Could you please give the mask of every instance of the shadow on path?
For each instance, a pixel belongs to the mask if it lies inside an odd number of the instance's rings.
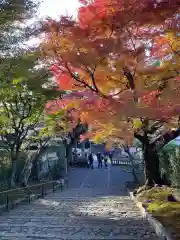
[[[101,239],[136,240],[144,239],[151,240],[158,240],[146,219],[142,218],[137,208],[124,191],[124,183],[129,180],[128,174],[125,174],[110,165],[108,169],[70,169],[69,180],[69,189],[65,191],[48,195],[43,199],[33,202],[29,205],[23,205],[0,217],[0,240],[55,240],[89,240]]]

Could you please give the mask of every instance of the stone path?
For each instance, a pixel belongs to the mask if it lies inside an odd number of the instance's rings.
[[[125,173],[119,171],[119,167],[109,167],[109,169],[77,169],[71,170],[70,175],[69,190],[62,192],[57,192],[42,199],[34,202],[29,205],[23,205],[0,217],[0,240],[58,240],[82,240],[97,239],[139,240],[141,239],[154,240],[158,239],[146,220],[142,218],[137,208],[124,191],[124,183],[129,176]]]

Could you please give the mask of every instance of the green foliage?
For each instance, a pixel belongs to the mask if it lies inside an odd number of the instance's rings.
[[[9,177],[10,176],[11,168],[11,159],[9,154],[0,152],[0,178],[1,186],[0,188],[2,191],[3,187],[3,186],[7,186]]]
[[[17,166],[19,162],[19,152],[25,149],[30,142],[36,142],[39,146],[44,141],[43,137],[48,138],[48,134],[45,136],[40,135],[37,129],[39,124],[43,124],[44,118],[44,111],[47,101],[57,96],[57,92],[53,85],[46,85],[50,76],[47,71],[38,65],[38,52],[30,52],[26,57],[25,53],[18,57],[17,56],[7,60],[7,64],[1,65],[2,71],[0,75],[0,135],[11,155],[11,161],[16,161]],[[17,176],[19,168],[14,167],[12,171],[12,176]]]
[[[30,130],[31,127],[33,127],[33,124],[38,123],[41,115],[43,111],[45,102],[45,98],[43,96],[35,94],[27,88],[27,85],[22,82],[21,79],[13,79],[11,85],[5,86],[0,88],[0,104],[1,102],[0,111],[1,115],[0,128],[1,126],[0,133],[1,135],[5,135],[13,133],[17,133],[17,131],[23,131]]]
[[[160,166],[161,176],[165,175],[168,180],[170,181],[172,172],[171,169],[171,167],[169,159],[169,155],[172,151],[173,150],[167,151],[166,152],[163,148],[163,150],[159,152]]]
[[[41,134],[47,134],[48,132],[52,134],[53,135],[62,134],[67,128],[67,122],[65,120],[66,110],[62,109],[58,109],[55,113],[51,113],[46,115],[45,118],[44,124],[44,128],[41,129]]]
[[[11,174],[11,158],[10,153],[4,151],[0,151],[0,190],[2,191],[7,189],[9,185],[9,182]],[[16,177],[16,181],[19,178],[24,165],[25,161],[27,157],[27,154],[23,152],[20,152],[19,155],[19,157],[17,161],[17,166]]]
[[[173,145],[170,147],[168,146],[162,150],[159,154],[160,158],[160,165],[162,174],[165,174],[166,178],[170,181],[171,185],[175,186],[179,186],[180,184],[180,147],[175,145]]]
[[[172,152],[169,158],[171,166],[172,173],[171,176],[171,182],[173,186],[180,186],[180,149],[178,146],[175,150],[175,151]]]
[[[0,2],[0,47],[1,55],[3,52],[3,57],[12,55],[17,54],[20,49],[21,47],[22,49],[22,43],[28,39],[36,31],[36,27],[35,26],[31,27],[27,26],[26,20],[27,20],[33,17],[37,9],[38,3],[39,5],[38,1],[30,0],[4,0]]]
[[[23,54],[23,55],[19,57],[15,57],[11,59],[11,64],[6,66],[11,66],[11,70],[5,69],[8,71],[1,72],[0,93],[0,134],[4,136],[8,134],[15,133],[20,139],[25,137],[24,133],[28,133],[28,131],[33,129],[34,125],[38,123],[43,119],[43,114],[45,105],[49,99],[53,99],[58,94],[54,87],[55,86],[43,87],[48,81],[49,76],[48,72],[44,69],[39,67],[37,69],[38,56],[38,52],[30,52],[27,56]]]
[[[0,22],[1,30],[3,26],[6,26],[12,24],[12,22],[17,21],[21,21],[31,16],[32,16],[33,12],[37,6],[37,0],[36,2],[31,0],[14,0],[16,1],[8,0],[2,0],[0,4]]]
[[[9,151],[5,153],[0,152],[0,181],[7,181],[15,172],[15,177],[18,179],[24,166],[25,159],[27,161],[27,156],[22,160],[21,155],[21,151],[25,149],[28,144],[32,142],[41,142],[41,143],[49,138],[49,129],[44,127],[40,133],[36,128],[39,124],[43,125],[44,119],[44,110],[47,102],[55,98],[61,94],[61,92],[56,90],[56,86],[52,84],[49,73],[40,63],[40,54],[38,49],[33,47],[31,48],[26,44],[30,38],[35,37],[39,34],[39,30],[40,24],[30,25],[27,20],[33,17],[37,9],[39,2],[35,0],[3,0],[0,4],[0,80],[0,136],[5,147]],[[16,161],[17,166],[13,168],[12,161]]]

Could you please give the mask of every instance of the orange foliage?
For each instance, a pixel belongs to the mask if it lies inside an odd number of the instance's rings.
[[[128,0],[128,5],[126,0],[102,0],[86,1],[80,1],[85,5],[79,9],[78,22],[68,17],[61,17],[58,22],[51,22],[47,21],[44,25],[45,37],[42,47],[43,54],[50,63],[52,72],[60,88],[72,92],[63,99],[66,109],[74,109],[72,118],[78,118],[89,123],[92,135],[101,132],[108,138],[120,136],[132,136],[131,129],[127,127],[126,121],[128,117],[136,118],[145,116],[153,119],[166,118],[180,114],[180,100],[179,66],[180,62],[173,56],[178,54],[170,48],[168,34],[171,33],[179,32],[179,25],[175,24],[179,19],[178,11],[180,10],[179,0],[163,1],[156,3],[150,0]],[[157,59],[161,64],[154,64]],[[109,135],[105,130],[108,125]],[[167,60],[168,53],[172,56]]]

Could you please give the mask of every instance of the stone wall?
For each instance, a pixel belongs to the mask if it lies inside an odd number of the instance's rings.
[[[67,170],[66,161],[66,156],[65,147],[63,143],[60,143],[56,145],[47,146],[46,150],[45,151],[40,157],[39,163],[40,161],[39,168],[39,177],[41,178],[46,175],[56,166],[57,166],[59,170],[60,170],[62,175],[66,175]]]

